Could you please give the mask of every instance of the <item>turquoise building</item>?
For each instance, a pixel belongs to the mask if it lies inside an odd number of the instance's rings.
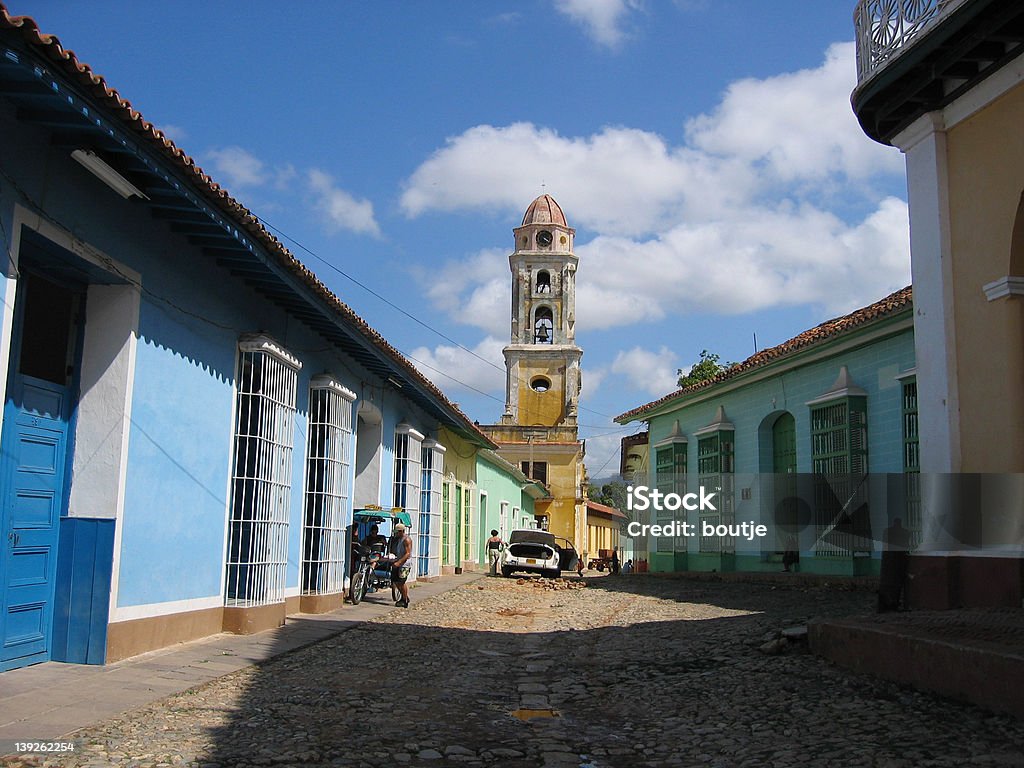
[[[877,574],[885,532],[903,527],[913,543],[919,537],[917,405],[912,296],[909,286],[875,303],[819,325],[779,345],[761,351],[709,380],[671,393],[616,417],[619,424],[645,422],[648,428],[647,486],[665,493],[714,492],[715,500],[702,509],[634,511],[633,518],[649,524],[684,523],[691,527],[676,535],[648,536],[649,569],[653,571],[777,571],[789,566],[805,572],[848,575]],[[763,525],[763,536],[737,530],[740,524]]]
[[[503,539],[507,539],[509,532],[516,529],[537,527],[534,512],[534,502],[538,499],[548,498],[549,494],[544,485],[529,478],[519,469],[492,450],[482,449],[476,452],[476,474],[480,498],[479,509],[480,518],[479,535],[479,563],[486,567],[487,563],[486,540],[490,535],[490,530],[497,530]]]

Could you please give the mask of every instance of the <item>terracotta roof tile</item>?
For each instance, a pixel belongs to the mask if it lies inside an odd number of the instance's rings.
[[[912,286],[907,286],[872,304],[845,315],[822,323],[776,346],[759,351],[744,361],[721,372],[713,378],[670,393],[659,399],[633,409],[616,417],[615,421],[619,422],[631,420],[644,413],[687,395],[707,389],[747,372],[814,345],[840,336],[857,328],[900,312],[912,306]]]
[[[27,16],[11,16],[4,5],[0,2],[0,30],[8,29],[16,31],[27,42],[36,47],[67,76],[149,145],[149,149],[168,159],[194,183],[200,195],[234,221],[248,234],[263,245],[278,262],[320,296],[334,313],[347,322],[409,375],[418,385],[438,399],[466,428],[491,448],[495,445],[481,430],[401,353],[322,283],[317,276],[293,255],[253,214],[203,171],[197,163],[160,130],[144,119],[140,113],[99,75],[77,57],[73,50],[64,48],[57,36],[41,32],[35,20]]]
[[[604,514],[614,518],[621,518],[626,520],[627,516],[616,508],[588,500],[586,504],[588,511],[592,510],[600,514]]]

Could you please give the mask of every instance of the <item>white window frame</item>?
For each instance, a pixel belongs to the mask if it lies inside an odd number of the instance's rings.
[[[456,485],[453,474],[448,473],[444,480],[447,498],[442,497],[442,524],[445,528],[443,535],[447,540],[447,546],[443,546],[442,557],[442,563],[451,566],[457,565],[458,543],[456,539],[457,525],[455,515],[459,513],[455,508]]]
[[[444,483],[443,470],[445,447],[435,440],[425,440],[422,445],[422,457],[421,462],[422,480],[421,484],[418,540],[417,555],[417,572],[419,576],[430,577],[439,576],[441,571],[442,515],[442,488]]]
[[[478,526],[482,529],[487,530],[488,537],[490,534],[490,529],[486,527],[486,517],[488,513],[490,504],[489,493],[485,490],[479,490],[477,497],[478,503],[477,514]],[[475,538],[471,544],[476,550],[475,557],[476,561],[487,565],[487,556],[483,549],[483,543]]]
[[[236,419],[226,561],[225,605],[229,607],[251,607],[284,602],[288,552],[288,534],[293,466],[295,407],[300,361],[267,336],[244,337],[239,344],[238,372],[236,378]]]
[[[462,519],[463,525],[463,535],[460,544],[463,562],[478,563],[478,554],[474,545],[476,539],[477,521],[475,520],[477,507],[475,503],[477,498],[477,491],[475,483],[468,483],[464,486],[463,495],[464,509],[459,513],[464,515]]]
[[[346,526],[351,516],[350,474],[352,458],[353,404],[357,395],[328,374],[313,378],[310,384],[306,449],[306,472],[301,549],[300,592],[306,595],[335,594],[344,590],[347,554],[345,543]]]
[[[509,532],[509,518],[508,516],[510,504],[507,500],[502,500],[499,504],[500,513],[499,514],[499,534],[502,539],[506,539]],[[516,521],[513,517],[513,526]]]
[[[418,552],[417,533],[421,486],[422,478],[421,474],[422,446],[425,436],[408,424],[402,423],[396,427],[394,443],[393,486],[393,506],[408,514],[413,528],[408,532],[412,541],[414,555]]]

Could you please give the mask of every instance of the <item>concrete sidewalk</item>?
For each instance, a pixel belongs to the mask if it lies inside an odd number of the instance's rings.
[[[1024,718],[1024,610],[1005,608],[990,609],[935,611],[915,611],[825,620],[809,624],[809,640],[812,651],[846,668],[897,682]]]
[[[347,605],[331,614],[289,616],[285,626],[253,635],[222,634],[148,653],[103,666],[80,665],[49,662],[0,673],[0,756],[12,741],[51,741],[112,717],[265,660],[330,637],[396,609],[388,591],[370,595],[358,606]],[[414,604],[485,576],[481,573],[442,576],[438,581],[417,583],[410,592]]]

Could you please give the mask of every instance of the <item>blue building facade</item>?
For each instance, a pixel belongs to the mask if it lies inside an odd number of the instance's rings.
[[[774,571],[786,569],[850,576],[877,573],[887,530],[904,527],[912,543],[919,534],[917,408],[911,288],[905,288],[867,307],[829,321],[726,370],[713,379],[677,391],[618,416],[619,423],[647,422],[647,464],[632,478],[664,493],[715,492],[715,501],[704,510],[648,510],[644,522],[657,525],[679,520],[693,526],[689,534],[648,537],[649,565],[652,571]],[[764,525],[763,535],[703,534],[708,526]]]
[[[0,383],[5,389],[0,468],[3,547],[0,556],[0,670],[51,659],[98,663],[221,631],[254,631],[282,623],[286,613],[330,610],[340,605],[347,571],[347,531],[353,508],[401,506],[424,526],[436,519],[430,469],[441,465],[443,449],[435,440],[442,427],[485,449],[495,446],[398,352],[326,288],[245,210],[95,74],[28,20],[12,18],[0,9],[0,236],[6,254],[0,324]],[[438,534],[415,526],[412,534],[434,542]]]

